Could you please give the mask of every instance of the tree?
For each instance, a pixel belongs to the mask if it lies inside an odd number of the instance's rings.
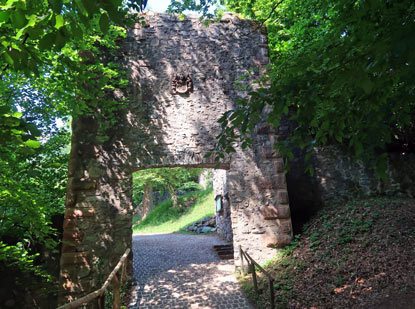
[[[0,119],[0,268],[7,267],[47,277],[46,273],[36,266],[36,253],[33,243],[56,249],[56,242],[53,238],[54,231],[50,224],[52,214],[63,213],[69,144],[68,129],[55,126],[57,117],[65,122],[80,115],[91,114],[102,115],[102,140],[105,140],[105,128],[111,125],[112,115],[122,106],[122,102],[114,102],[109,94],[126,85],[126,79],[111,57],[117,51],[119,39],[125,36],[126,28],[138,19],[132,15],[128,15],[129,10],[134,9],[138,11],[144,8],[147,1],[125,1],[119,0],[105,1],[77,0],[0,0]]]
[[[137,201],[144,199],[144,195],[146,191],[149,192],[150,187],[163,191],[167,188],[173,203],[173,207],[179,207],[177,191],[181,186],[185,186],[191,183],[198,177],[202,170],[198,168],[187,168],[175,167],[173,168],[160,168],[143,170],[135,173],[133,177],[133,199]],[[146,211],[142,212],[146,214]]]
[[[241,140],[244,146],[249,145],[251,131],[265,112],[268,123],[277,128],[284,114],[294,122],[296,127],[289,138],[276,146],[287,157],[292,157],[292,144],[306,150],[306,158],[310,156],[314,147],[336,143],[345,145],[353,150],[356,159],[361,159],[374,167],[380,176],[385,176],[387,156],[385,149],[393,142],[407,145],[415,142],[414,114],[415,110],[414,90],[415,78],[413,74],[415,55],[411,52],[415,44],[413,34],[415,30],[415,4],[411,1],[343,0],[339,1],[293,0],[274,1],[266,0],[227,0],[227,7],[249,18],[257,20],[267,26],[270,52],[272,63],[269,71],[258,84],[255,90],[251,89],[248,97],[241,99],[238,106],[224,115],[220,121],[225,127],[220,137],[216,151],[232,151],[231,141]]]

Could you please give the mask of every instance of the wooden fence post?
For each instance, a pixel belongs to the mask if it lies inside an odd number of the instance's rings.
[[[239,247],[240,262],[241,264],[240,268],[241,266],[241,271],[240,271],[242,275],[245,275],[246,274],[245,269],[243,257],[243,253],[241,245]]]
[[[105,309],[105,297],[106,295],[105,290],[99,298],[98,301],[98,307],[101,309]]]
[[[113,309],[120,309],[120,281],[118,277],[118,274],[115,274],[114,278],[113,276],[113,283],[112,281],[113,289]]]
[[[250,268],[252,275],[254,287],[256,294],[259,295],[258,287],[257,282],[256,272],[254,262],[253,264],[251,260],[250,267]]]

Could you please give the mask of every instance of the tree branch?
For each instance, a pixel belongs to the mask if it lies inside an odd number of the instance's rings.
[[[2,79],[3,75],[4,72],[9,68],[10,64],[7,64],[2,70],[0,74],[0,80]],[[26,42],[29,36],[29,35],[30,34],[26,33],[22,41],[22,45],[24,45]]]
[[[261,27],[263,26],[266,21],[270,19],[272,15],[280,4],[283,4],[281,3],[285,0],[281,0],[275,4],[272,8],[267,18],[261,23]]]

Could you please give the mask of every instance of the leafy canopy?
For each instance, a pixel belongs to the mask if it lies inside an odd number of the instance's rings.
[[[126,85],[126,80],[119,70],[119,65],[112,60],[116,54],[119,39],[125,36],[126,27],[137,21],[136,17],[127,14],[129,10],[142,10],[148,1],[43,0],[0,0],[0,190],[0,262],[8,267],[15,266],[25,273],[32,272],[39,275],[44,275],[35,264],[36,255],[32,249],[34,244],[54,248],[57,244],[53,237],[54,231],[51,227],[51,218],[54,214],[63,212],[69,147],[69,133],[67,128],[57,128],[56,123],[57,117],[64,122],[80,115],[101,115],[102,120],[101,140],[105,140],[104,129],[112,125],[114,113],[123,105],[112,99],[111,93]]]

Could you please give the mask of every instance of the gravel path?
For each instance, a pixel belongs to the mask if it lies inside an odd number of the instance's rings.
[[[136,283],[132,292],[132,296],[129,308],[246,308],[253,308],[243,295],[236,279],[233,274],[233,261],[224,261],[219,259],[212,247],[219,244],[226,244],[215,235],[155,234],[157,235],[133,235],[134,263],[134,276]]]

